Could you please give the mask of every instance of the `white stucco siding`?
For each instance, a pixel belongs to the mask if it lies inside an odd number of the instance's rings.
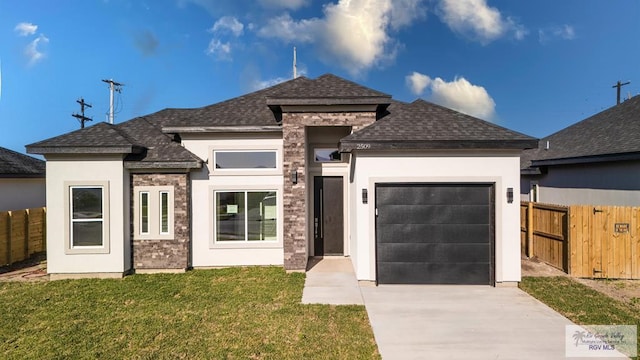
[[[495,277],[497,282],[520,281],[521,277],[520,264],[520,241],[519,202],[518,195],[520,191],[519,152],[505,152],[471,154],[462,152],[456,153],[397,153],[393,155],[381,153],[355,153],[355,169],[350,189],[355,196],[350,213],[352,217],[351,248],[358,280],[375,280],[375,183],[401,183],[405,182],[424,183],[495,183]],[[369,204],[363,204],[359,197],[363,189],[368,189]],[[513,188],[515,200],[511,203],[507,203],[507,188]]]
[[[62,158],[48,158],[46,166],[47,174],[47,269],[49,273],[56,274],[91,273],[122,273],[130,270],[129,214],[128,173],[124,170],[121,156],[114,157],[95,157],[75,160]],[[65,218],[65,206],[70,201],[65,194],[65,186],[71,182],[78,184],[84,183],[91,184],[98,182],[108,183],[108,211],[109,247],[107,253],[80,253],[70,254],[66,252],[65,237],[65,226],[69,219]]]
[[[209,163],[199,171],[191,173],[192,197],[192,266],[199,267],[254,265],[282,265],[284,260],[283,255],[283,212],[282,139],[277,134],[267,135],[224,135],[207,136],[184,134],[182,138],[184,147]],[[258,191],[277,191],[277,241],[263,241],[215,243],[213,238],[214,206],[213,191],[241,191],[239,190]],[[212,161],[212,151],[217,150],[268,150],[275,149],[277,153],[277,169],[262,171],[235,171],[231,174],[215,172],[210,165]]]
[[[45,207],[46,182],[44,178],[4,178],[0,180],[0,211],[19,210],[30,208]]]

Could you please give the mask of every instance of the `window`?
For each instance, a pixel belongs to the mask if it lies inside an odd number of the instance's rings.
[[[160,234],[165,235],[169,233],[169,193],[166,191],[161,191],[160,194]]]
[[[277,199],[275,191],[214,191],[214,229],[216,242],[230,242],[277,241]]]
[[[73,186],[70,189],[71,195],[70,199],[71,215],[70,235],[72,248],[81,247],[103,247],[104,214],[103,199],[104,194],[102,187],[95,187]]]
[[[319,163],[334,162],[342,162],[342,155],[337,148],[315,148],[314,151],[314,161]]]
[[[173,186],[144,186],[144,187],[134,187],[134,239],[173,239],[174,217],[174,195]]]
[[[64,234],[65,254],[105,254],[110,252],[109,225],[109,181],[69,181],[64,183]]]
[[[214,156],[215,170],[226,169],[277,169],[277,152],[274,150],[249,150],[237,151],[217,150],[213,152]]]
[[[140,192],[140,234],[149,234],[149,192]]]

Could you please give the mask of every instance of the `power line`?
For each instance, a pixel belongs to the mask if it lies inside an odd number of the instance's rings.
[[[80,123],[81,127],[81,129],[85,127],[85,122],[88,121],[92,121],[92,118],[86,117],[84,111],[86,106],[87,107],[91,109],[92,105],[85,103],[84,99],[80,97],[80,100],[76,100],[76,102],[80,104],[81,110],[81,114],[77,114],[77,113],[72,114],[73,117],[77,118]]]

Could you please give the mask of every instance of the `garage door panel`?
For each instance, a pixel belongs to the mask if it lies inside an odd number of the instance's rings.
[[[474,285],[484,285],[490,283],[489,275],[490,269],[488,264],[437,264],[415,263],[383,263],[378,266],[379,273],[378,278],[379,283],[392,284],[451,284]]]
[[[489,206],[473,205],[378,205],[378,210],[379,214],[378,219],[378,224],[480,224],[487,224],[490,218],[488,210]]]
[[[378,205],[450,205],[454,204],[467,205],[481,205],[486,204],[489,193],[488,186],[482,187],[471,185],[442,186],[436,185],[431,185],[427,188],[419,186],[409,185],[394,185],[390,186],[380,186],[377,190],[377,195]]]
[[[423,243],[388,243],[384,244],[379,244],[378,249],[377,258],[379,263],[394,262],[401,258],[403,262],[447,263],[484,263],[489,264],[490,260],[490,248],[488,244],[470,244],[464,243],[453,244],[447,243],[443,244]]]
[[[493,184],[447,184],[380,184],[376,186],[376,250],[377,278],[379,283],[456,284],[489,284],[492,278],[493,246]]]
[[[377,235],[377,241],[379,244],[386,243],[394,243],[399,241],[395,238],[402,238],[402,243],[486,243],[486,237],[490,230],[490,226],[486,224],[385,224],[384,226],[380,226]]]

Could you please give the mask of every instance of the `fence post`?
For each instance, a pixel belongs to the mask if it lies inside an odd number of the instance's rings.
[[[42,223],[42,251],[46,252],[47,248],[47,208],[43,206],[42,210],[43,214],[41,215],[43,216]]]
[[[534,229],[533,228],[533,202],[529,202],[528,204],[527,211],[527,257],[531,258],[534,256],[533,245],[533,233]]]
[[[6,259],[9,266],[12,262],[12,257],[11,255],[12,249],[11,243],[12,245],[12,211],[8,211],[7,214],[8,214],[7,221],[7,233],[8,237],[7,246],[7,257]]]
[[[29,242],[30,238],[29,233],[30,213],[29,209],[25,209],[24,224],[25,237],[24,242],[24,253],[25,259],[29,259]]]

